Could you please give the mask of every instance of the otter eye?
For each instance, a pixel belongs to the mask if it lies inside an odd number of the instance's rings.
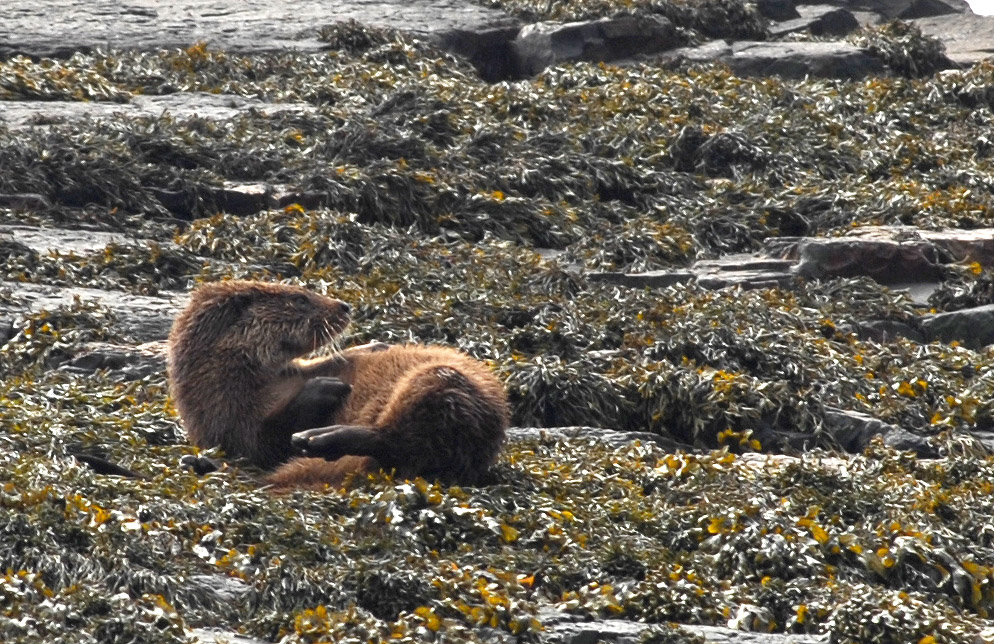
[[[305,295],[295,295],[293,299],[293,303],[296,307],[301,308],[305,308],[310,306],[310,298]]]

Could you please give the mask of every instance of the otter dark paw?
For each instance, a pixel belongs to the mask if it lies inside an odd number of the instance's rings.
[[[304,429],[321,426],[328,422],[329,417],[342,406],[350,394],[352,389],[350,385],[337,378],[329,377],[315,377],[306,381],[299,393],[282,411],[279,416],[272,420],[285,427],[296,429]]]
[[[209,473],[214,472],[220,469],[220,464],[218,461],[202,456],[188,454],[181,457],[179,461],[180,466],[190,470],[199,476],[203,476]]]
[[[329,460],[335,460],[347,455],[370,456],[379,459],[386,459],[385,446],[380,433],[373,427],[344,425],[334,425],[326,427],[317,428],[294,434],[291,439],[291,444],[305,456],[320,457]]]
[[[310,403],[341,404],[351,392],[352,386],[337,378],[320,376],[307,380],[293,402]]]

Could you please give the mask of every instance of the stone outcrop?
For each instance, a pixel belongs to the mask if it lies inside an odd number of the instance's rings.
[[[962,65],[971,65],[994,55],[994,16],[985,16],[950,14],[912,20],[912,22],[921,29],[923,34],[937,38],[945,44],[947,57]]]
[[[863,49],[845,41],[756,42],[742,41],[729,44],[722,40],[715,40],[698,47],[682,48],[665,53],[664,58],[677,59],[683,58],[695,62],[717,61],[728,65],[736,75],[755,77],[776,75],[784,78],[797,79],[813,77],[853,80],[873,75],[883,75],[887,73],[883,62]]]
[[[765,251],[757,254],[732,254],[713,260],[698,261],[687,269],[650,271],[638,273],[590,272],[587,279],[633,288],[661,288],[692,281],[706,288],[716,289],[734,286],[746,289],[791,286],[796,279],[825,279],[863,276],[905,291],[917,304],[925,304],[941,281],[946,265],[972,263],[985,267],[994,266],[994,229],[954,230],[927,230],[906,226],[865,226],[839,237],[784,237],[767,239]],[[839,330],[854,333],[861,338],[885,342],[902,336],[922,343],[936,340],[947,342],[957,341],[970,348],[977,349],[994,343],[994,306],[981,306],[959,311],[926,315],[914,324],[889,320],[866,320],[851,328]]]
[[[796,8],[799,17],[776,23],[770,27],[771,36],[777,37],[806,31],[816,36],[844,36],[859,28],[860,24],[856,17],[849,10],[830,5],[802,5]]]
[[[895,284],[938,280],[941,273],[941,264],[975,262],[985,266],[994,265],[994,229],[931,231],[901,226],[866,226],[854,230],[844,236],[827,238],[781,238],[773,242],[779,249],[780,257],[799,260],[795,272],[805,277],[845,277],[864,275],[886,284]]]
[[[325,44],[313,38],[314,27],[353,19],[369,25],[399,29],[442,42],[458,42],[468,34],[480,34],[481,45],[488,45],[486,34],[510,28],[515,34],[520,23],[502,11],[462,0],[373,0],[355,3],[318,0],[288,0],[278,3],[255,0],[207,3],[189,0],[143,6],[100,0],[9,0],[4,3],[4,14],[0,26],[0,56],[22,53],[35,56],[62,56],[99,47],[150,49],[168,47],[185,47],[200,40],[222,49],[256,52],[287,49],[320,50]]]
[[[760,14],[770,19],[770,42],[713,42],[683,49],[673,25],[659,15],[639,14],[576,22],[526,24],[504,12],[469,0],[372,0],[360,3],[329,3],[324,0],[295,0],[272,4],[257,0],[205,4],[192,0],[146,7],[124,6],[104,0],[71,2],[8,0],[4,20],[0,22],[0,57],[21,53],[39,57],[62,57],[100,47],[149,49],[183,47],[202,40],[209,46],[236,51],[321,50],[327,46],[315,37],[315,27],[352,19],[372,26],[400,29],[426,39],[470,61],[486,81],[534,76],[550,65],[580,61],[603,62],[634,60],[666,51],[666,58],[725,62],[739,75],[856,79],[888,73],[881,59],[842,38],[861,25],[882,23],[896,18],[913,21],[926,33],[943,41],[953,62],[970,64],[993,54],[994,19],[974,15],[964,0],[819,0],[815,3],[793,0],[763,0],[756,5]],[[791,42],[799,34],[809,34],[823,40]],[[58,14],[58,21],[44,19]]]
[[[543,22],[525,26],[511,44],[514,57],[514,65],[521,76],[532,76],[557,63],[576,61],[611,61],[628,58],[640,54],[649,54],[672,48],[676,43],[676,30],[670,21],[660,16],[639,16],[629,15],[586,22],[560,23]]]
[[[994,305],[987,305],[955,311],[934,314],[923,316],[922,324],[930,339],[946,342],[956,341],[971,349],[979,349],[994,343]]]

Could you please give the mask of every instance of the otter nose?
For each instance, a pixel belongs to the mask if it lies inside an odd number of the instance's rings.
[[[340,305],[341,310],[343,314],[348,315],[351,313],[352,307],[348,304],[344,302],[341,302]]]

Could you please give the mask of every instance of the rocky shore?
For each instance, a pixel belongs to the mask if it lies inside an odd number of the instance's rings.
[[[338,641],[905,643],[994,643],[994,367],[994,145],[987,131],[994,103],[994,18],[976,16],[962,0],[874,0],[811,4],[722,0],[546,3],[523,1],[109,3],[8,0],[0,10],[0,451],[0,641],[304,643]],[[505,456],[486,486],[463,489],[378,475],[336,491],[275,497],[258,488],[258,471],[236,462],[203,476],[181,465],[200,454],[187,445],[165,390],[164,339],[193,284],[228,277],[291,280],[356,303],[351,341],[430,342],[454,345],[492,364],[508,388],[515,423]]]

